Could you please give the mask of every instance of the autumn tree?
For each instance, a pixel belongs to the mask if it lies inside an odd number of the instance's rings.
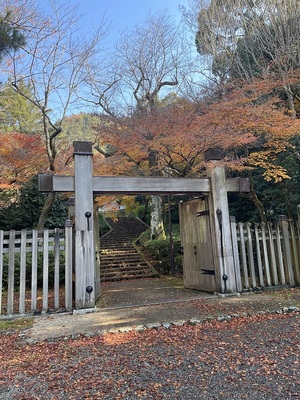
[[[289,141],[289,146],[284,148],[276,157],[272,163],[272,168],[275,172],[277,166],[285,171],[285,175],[289,177],[274,183],[274,179],[266,180],[264,174],[266,170],[258,165],[253,166],[250,175],[252,181],[255,186],[255,192],[258,198],[261,202],[262,208],[256,207],[254,203],[251,199],[251,195],[245,194],[240,195],[236,193],[229,194],[229,203],[232,211],[231,215],[235,215],[238,221],[245,222],[257,221],[262,218],[258,211],[262,211],[266,220],[272,221],[277,220],[279,215],[287,215],[289,219],[297,220],[297,205],[300,204],[299,181],[299,137],[297,135]],[[249,177],[249,172],[245,175]],[[259,149],[259,144],[256,149]]]
[[[198,52],[211,58],[211,71],[221,84],[233,78],[241,79],[248,82],[256,78],[269,78],[281,80],[283,89],[291,115],[296,118],[296,112],[294,102],[298,100],[298,80],[290,81],[300,66],[299,52],[300,38],[300,29],[297,21],[300,15],[300,4],[298,0],[232,0],[225,2],[213,0],[209,2],[203,1],[197,2],[198,8],[196,43]]]
[[[244,166],[248,168],[261,171],[264,179],[282,187],[292,178],[281,162],[281,154],[291,148],[291,141],[298,131],[298,121],[290,122],[290,116],[294,119],[298,117],[299,63],[299,54],[297,50],[300,40],[298,25],[293,22],[298,18],[300,3],[295,0],[274,1],[270,0],[231,0],[226,2],[194,0],[190,2],[192,7],[183,10],[190,27],[194,29],[197,48],[201,59],[207,61],[204,75],[209,78],[212,83],[211,100],[213,104],[218,102],[228,107],[228,94],[239,97],[242,89],[243,95],[240,101],[248,103],[252,96],[251,104],[256,106],[259,104],[267,109],[267,122],[254,131],[256,138],[255,144],[234,149],[231,153],[243,160]],[[254,190],[250,194],[260,210],[261,218],[264,219],[264,210]],[[244,119],[242,114],[237,114],[232,120],[235,126],[239,127]],[[219,122],[224,126],[225,120]]]
[[[27,96],[22,96],[13,89],[10,82],[5,83],[7,84],[3,84],[2,90],[0,92],[0,128],[2,132],[15,132],[33,134],[40,134],[42,126],[41,121],[40,114],[34,105],[28,99],[32,95],[32,91],[24,84],[20,83],[20,87],[22,91]]]
[[[102,21],[99,29],[89,37],[80,35],[78,28],[79,19],[76,8],[65,4],[61,5],[57,2],[51,2],[52,11],[46,16],[34,3],[16,1],[11,4],[7,2],[6,10],[11,10],[12,19],[11,23],[18,27],[26,39],[26,43],[21,46],[19,53],[11,52],[9,61],[3,71],[8,76],[15,91],[32,103],[39,114],[42,126],[41,132],[48,159],[48,171],[54,173],[56,169],[57,141],[62,129],[62,124],[70,108],[74,106],[79,97],[78,93],[85,84],[87,75],[87,67],[91,59],[99,55],[101,51],[101,43],[106,33],[105,25]],[[54,200],[54,194],[50,193],[47,197],[38,225],[40,229],[45,222]],[[25,87],[30,87],[32,92],[28,94]]]
[[[228,129],[228,132],[238,129],[242,132],[251,132],[254,136],[255,140],[247,145],[235,146],[227,151],[229,158],[238,162],[232,166],[233,170],[246,170],[251,183],[250,197],[258,209],[262,220],[266,221],[266,214],[264,206],[258,197],[254,186],[256,173],[259,169],[261,175],[265,180],[282,188],[292,177],[284,164],[281,155],[288,152],[294,146],[290,143],[299,132],[299,120],[290,117],[284,100],[279,96],[269,95],[270,90],[272,90],[280,92],[281,82],[256,81],[253,83],[244,85],[238,89],[233,90],[216,103],[217,110],[224,110],[226,115],[230,116],[230,121],[226,117],[219,121],[221,129]],[[225,116],[221,111],[220,117]]]
[[[44,168],[45,162],[47,159],[46,154],[41,137],[37,135],[31,135],[19,133],[8,132],[6,133],[1,133],[1,139],[2,145],[0,149],[0,189],[16,193],[21,184],[29,180],[30,177]]]
[[[179,83],[179,76],[183,73],[186,63],[185,53],[180,40],[180,29],[165,11],[154,15],[150,14],[146,20],[132,29],[122,33],[116,45],[115,52],[110,62],[113,68],[111,81],[113,85],[104,87],[98,84],[96,73],[91,74],[90,81],[94,84],[92,93],[95,103],[101,106],[104,111],[111,116],[117,130],[121,126],[124,115],[131,115],[134,119],[145,118],[153,113],[162,97],[166,96],[170,90],[174,91]],[[157,196],[151,196],[152,217],[151,228],[153,237],[164,236],[162,213],[162,199]],[[155,149],[152,145],[151,134],[149,134],[146,151],[147,155],[148,170],[152,175],[157,173],[157,162]],[[116,107],[115,96],[123,102],[122,109],[127,111],[121,115]],[[146,135],[150,131],[146,129],[141,135]]]
[[[226,163],[227,169],[238,172],[260,168],[266,180],[280,182],[288,177],[286,170],[275,162],[277,156],[287,148],[289,139],[299,130],[299,123],[285,114],[279,106],[281,100],[277,99],[274,105],[271,100],[260,101],[262,97],[263,85],[258,88],[252,85],[248,85],[237,90],[228,91],[227,95],[222,101],[208,102],[206,98],[202,102],[191,103],[181,99],[157,107],[143,117],[134,115],[123,120],[117,124],[112,120],[110,124],[106,124],[101,127],[99,133],[100,140],[109,141],[115,152],[113,156],[108,158],[106,164],[113,173],[119,174],[147,176],[152,174],[154,169],[156,173],[164,176],[181,177],[191,176],[196,177],[205,177],[204,151],[212,147],[221,147],[225,149],[227,154]],[[155,153],[156,165],[152,169],[149,165],[149,154],[148,150],[150,145]],[[253,197],[253,201],[258,205],[258,199]],[[256,145],[261,151],[254,151]]]
[[[286,98],[290,115],[295,119],[297,115],[295,106],[295,102],[299,103],[299,80],[298,71],[300,67],[300,55],[299,51],[300,39],[300,28],[297,22],[300,16],[300,3],[296,0],[272,1],[264,1],[260,8],[261,13],[264,12],[264,18],[255,18],[249,27],[245,32],[244,38],[239,41],[237,48],[237,60],[235,70],[235,74],[239,77],[250,79],[252,76],[267,77],[271,76],[281,81],[283,92]]]

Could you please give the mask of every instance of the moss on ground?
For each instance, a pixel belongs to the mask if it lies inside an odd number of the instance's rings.
[[[4,331],[11,330],[21,330],[30,328],[33,324],[34,319],[32,318],[18,318],[16,319],[6,319],[0,320],[0,333]]]

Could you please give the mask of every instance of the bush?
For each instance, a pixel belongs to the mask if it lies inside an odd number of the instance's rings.
[[[147,251],[147,252],[153,259],[158,260],[168,257],[170,253],[170,248],[169,241],[162,239],[158,239],[156,240],[152,240],[146,243],[144,247]]]
[[[100,237],[104,235],[105,233],[109,232],[110,228],[106,221],[104,217],[100,212],[99,214],[99,227]]]
[[[138,243],[141,249],[141,251],[148,255],[154,262],[153,265],[156,270],[161,274],[170,274],[171,269],[170,248],[170,239],[168,235],[166,239],[159,239],[153,240],[149,239],[150,235],[149,230],[147,230],[140,235]],[[173,238],[174,253],[174,257],[175,273],[182,274],[182,266],[181,243],[180,238],[175,227],[174,231],[175,231]]]
[[[37,260],[37,287],[40,288],[43,286],[43,253],[38,253]],[[16,291],[19,288],[20,282],[20,253],[15,254],[14,277],[14,285]],[[28,253],[26,256],[26,288],[31,288],[32,268],[32,254]],[[48,276],[49,286],[51,289],[54,285],[54,252],[50,250],[49,255],[49,271]],[[8,255],[4,253],[3,260],[3,287],[6,288],[8,287]],[[60,258],[59,262],[60,266],[59,277],[59,281],[60,285],[64,284],[65,275],[65,271],[64,264],[65,256],[64,252],[60,252]]]
[[[12,229],[17,230],[26,229],[31,229],[37,225],[39,218],[41,212],[47,195],[38,191],[38,176],[36,175],[31,178],[31,180],[23,184],[21,188],[18,196],[14,195],[17,200],[13,202],[6,199],[7,206],[3,206],[0,210],[0,229],[6,231]],[[65,196],[56,194],[56,198],[48,218],[45,224],[45,228],[63,228],[67,217],[67,200]]]

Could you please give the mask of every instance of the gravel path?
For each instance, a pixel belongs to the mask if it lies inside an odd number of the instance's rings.
[[[193,326],[187,324],[169,329],[162,328],[150,329],[140,333],[134,332],[100,335],[63,340],[52,343],[46,341],[33,345],[25,345],[19,342],[18,333],[1,337],[0,399],[75,399],[118,399],[135,400],[142,399],[213,400],[241,400],[284,400],[300,398],[300,346],[299,313],[263,315],[233,319],[229,321],[212,321]]]
[[[140,330],[149,325],[169,324],[173,322],[178,322],[194,320],[204,320],[212,318],[220,318],[230,316],[243,316],[258,313],[279,312],[283,310],[289,311],[290,306],[300,309],[300,289],[297,288],[270,293],[255,293],[238,296],[220,297],[197,291],[184,288],[183,284],[179,280],[159,279],[151,279],[147,280],[125,281],[103,285],[103,295],[98,309],[91,313],[75,315],[65,315],[61,314],[41,317],[36,318],[32,329],[26,332],[26,340],[30,343],[50,339],[75,337],[81,334],[90,335],[108,331],[129,330],[134,327]]]
[[[70,315],[36,318],[33,327],[28,330],[0,331],[0,400],[34,400],[38,399],[65,400],[95,399],[106,400],[123,399],[128,400],[151,399],[190,400],[289,400],[300,399],[300,289],[296,288],[272,293],[263,293],[221,298],[196,294],[177,286],[160,283],[155,289],[153,281],[136,283],[135,291],[131,282],[107,286],[101,311],[84,315]],[[130,300],[129,293],[134,293]]]

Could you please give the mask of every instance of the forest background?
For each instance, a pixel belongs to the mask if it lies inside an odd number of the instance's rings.
[[[181,7],[182,20],[178,22],[166,11],[150,14],[139,24],[121,33],[115,45],[107,44],[110,22],[100,15],[98,28],[83,31],[77,6],[60,1],[50,1],[46,11],[34,0],[0,0],[0,135],[0,230],[63,226],[66,218],[66,202],[68,195],[38,194],[37,177],[38,173],[73,174],[73,140],[92,141],[94,175],[156,176],[175,177],[205,177],[204,151],[213,147],[224,148],[226,156],[224,162],[228,176],[248,176],[251,183],[250,194],[229,194],[230,210],[238,221],[259,221],[274,220],[282,214],[295,219],[297,206],[300,202],[299,178],[300,149],[299,132],[300,98],[300,0],[210,0],[190,0],[189,6]],[[164,198],[152,196],[148,198],[116,198],[116,202],[140,213],[151,225],[151,236],[156,238],[164,235]],[[97,200],[97,208],[114,199],[100,196]],[[172,197],[175,210],[178,198]]]

